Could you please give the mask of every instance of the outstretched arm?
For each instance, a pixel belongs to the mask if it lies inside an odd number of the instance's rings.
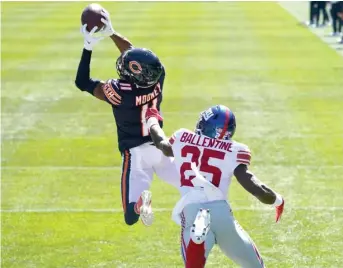
[[[253,173],[249,171],[246,165],[241,164],[234,169],[234,174],[238,181],[242,186],[246,190],[253,195],[260,201],[265,204],[269,204],[276,207],[276,221],[280,220],[281,215],[283,212],[284,201],[281,195],[275,192],[270,188],[266,185],[257,179],[257,178]]]
[[[169,142],[168,138],[166,137],[164,132],[159,125],[157,121],[157,124],[152,125],[152,126],[150,129],[150,135],[156,147],[161,150],[164,154],[165,155],[169,157],[174,157],[171,144]]]
[[[104,18],[101,19],[101,20],[104,24],[105,25],[104,34],[110,37],[117,47],[121,53],[133,47],[132,43],[126,38],[120,34],[116,32],[115,31],[112,26],[112,24],[110,18],[109,12],[105,11],[102,11],[101,13]]]
[[[163,118],[162,118],[157,110],[153,108],[149,108],[146,113],[146,122],[148,126],[149,132],[150,130],[150,135],[156,147],[162,151],[166,156],[170,157],[174,156],[173,154],[172,147],[169,141],[164,132],[160,126],[158,120],[163,121]]]
[[[99,31],[103,35],[99,37],[93,36],[98,27],[94,27],[89,33],[86,28],[87,26],[86,24],[81,27],[81,31],[84,36],[85,41],[84,43],[84,47],[81,58],[78,68],[76,77],[75,82],[76,85],[81,91],[85,91],[91,94],[97,98],[101,100],[106,101],[105,95],[103,91],[104,82],[90,78],[90,65],[93,46],[98,42],[104,38],[104,36],[109,36],[113,41],[118,48],[121,53],[133,47],[133,46],[129,40],[114,31],[110,20],[110,16],[107,11],[103,11],[102,14],[105,17],[100,20],[105,24],[105,28]]]
[[[120,33],[114,32],[110,37],[117,47],[121,53],[122,53],[127,50],[133,47],[132,43],[126,38],[119,34]]]
[[[277,198],[277,193],[276,193],[267,186],[257,179],[257,178],[253,173],[249,171],[246,165],[242,164],[241,164],[234,170],[234,174],[238,181],[242,186],[243,188],[253,195],[263,203],[265,204],[269,204],[271,205],[275,203]],[[282,199],[280,195],[281,201]]]
[[[79,65],[77,71],[75,82],[75,84],[81,91],[85,91],[91,94],[97,98],[101,100],[105,101],[105,97],[102,88],[104,84],[102,81],[90,78],[90,65],[93,46],[103,38],[99,37],[94,37],[93,35],[97,28],[98,27],[94,27],[89,33],[86,28],[88,24],[86,24],[81,27],[81,31],[84,36],[84,47]]]

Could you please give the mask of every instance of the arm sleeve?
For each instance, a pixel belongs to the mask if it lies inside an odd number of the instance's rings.
[[[119,106],[122,102],[122,98],[119,87],[118,80],[114,79],[110,79],[112,80],[108,80],[103,86],[103,91],[105,96],[105,100],[110,104],[114,106]]]
[[[77,73],[75,81],[75,85],[82,91],[86,91],[91,94],[93,95],[93,92],[96,87],[100,82],[99,80],[95,80],[90,78],[90,67],[91,57],[92,51],[89,51],[85,49],[83,49],[83,50],[80,62],[77,71]]]
[[[244,148],[240,148],[237,152],[237,156],[236,160],[237,164],[241,164],[250,165],[251,157],[251,153],[248,147]]]

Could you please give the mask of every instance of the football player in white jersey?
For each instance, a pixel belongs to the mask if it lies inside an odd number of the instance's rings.
[[[240,226],[233,216],[227,197],[229,187],[233,174],[244,188],[263,203],[273,205],[276,209],[276,223],[283,213],[284,203],[282,196],[274,191],[257,179],[255,175],[248,170],[251,158],[251,153],[248,147],[231,139],[235,132],[236,127],[235,116],[230,109],[222,105],[218,105],[210,108],[201,113],[195,132],[185,129],[178,129],[169,140],[157,122],[163,120],[156,109],[148,109],[146,119],[152,139],[157,147],[167,156],[173,156],[176,165],[180,172],[180,189],[182,197],[173,210],[173,219],[182,226],[181,235],[181,250],[186,268],[200,268],[205,267],[206,260],[214,244],[218,244],[224,254],[242,267],[249,268],[265,267],[262,259],[254,243],[249,236]]]

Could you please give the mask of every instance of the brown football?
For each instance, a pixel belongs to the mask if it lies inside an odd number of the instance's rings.
[[[93,3],[89,5],[83,10],[81,17],[81,23],[82,25],[87,24],[87,31],[91,31],[95,26],[98,26],[98,28],[96,32],[100,30],[104,25],[101,21],[101,17],[102,19],[103,17],[100,12],[104,10],[102,6],[96,3]]]

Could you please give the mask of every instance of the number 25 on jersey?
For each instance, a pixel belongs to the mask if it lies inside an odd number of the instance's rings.
[[[219,186],[222,173],[220,169],[217,167],[209,164],[209,161],[211,158],[214,159],[224,160],[225,156],[225,152],[215,150],[206,148],[204,148],[202,156],[200,158],[201,151],[198,147],[190,145],[185,145],[181,150],[181,156],[184,157],[191,155],[191,162],[193,162],[195,162],[201,172],[212,174],[212,184],[219,188]],[[180,166],[181,182],[181,186],[189,186],[193,187],[192,180],[195,176],[189,176],[187,179],[185,172],[191,170],[191,163],[189,162],[185,162]]]

